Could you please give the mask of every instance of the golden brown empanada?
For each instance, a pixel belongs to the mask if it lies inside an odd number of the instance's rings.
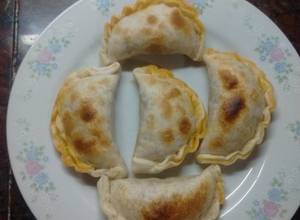
[[[110,22],[106,26],[104,32],[102,49],[100,53],[103,64],[107,65],[115,61],[123,60],[141,54],[184,54],[196,61],[202,60],[202,55],[204,44],[204,27],[198,17],[197,11],[192,6],[187,4],[184,0],[138,0],[135,4],[128,6],[124,8],[121,15],[117,17],[113,16]]]
[[[214,163],[226,165],[230,165],[238,159],[245,159],[250,155],[254,147],[262,142],[264,137],[265,129],[269,124],[271,119],[271,113],[274,109],[276,105],[272,87],[265,75],[254,63],[234,53],[224,53],[208,48],[204,55],[204,61],[208,67],[210,88],[208,114],[208,124],[207,133],[200,147],[200,152],[197,159],[201,163]]]
[[[204,130],[206,119],[206,113],[202,104],[195,92],[182,81],[175,78],[171,72],[165,69],[156,68],[158,67],[152,65],[140,68],[136,68],[133,72],[138,84],[140,97],[140,127],[132,162],[133,173],[158,173],[168,168],[180,165],[188,153],[194,152],[198,149],[199,141],[204,135]]]
[[[120,67],[120,63],[115,63],[110,66],[102,68],[91,68],[76,72],[68,76],[59,92],[52,112],[51,127],[52,137],[57,150],[61,153],[61,157],[65,165],[73,167],[78,172],[88,173],[93,176],[98,177],[104,174],[112,178],[127,177],[127,170],[118,150],[115,145],[112,134],[113,121],[112,118],[114,95],[119,79],[119,74],[114,74],[119,72]]]
[[[106,176],[102,177],[97,184],[101,203],[102,209],[107,216],[109,220],[198,220],[211,220],[216,219],[219,215],[220,206],[224,200],[223,183],[219,166],[209,166],[200,176],[180,177],[176,177],[164,179],[151,178],[145,179],[123,179],[110,181]]]

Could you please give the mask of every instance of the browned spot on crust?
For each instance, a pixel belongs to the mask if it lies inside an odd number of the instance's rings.
[[[222,104],[221,109],[222,113],[221,111],[222,116],[221,119],[224,124],[229,123],[229,124],[233,122],[238,118],[241,113],[246,107],[246,106],[244,98],[238,95],[237,95],[228,99]]]
[[[185,21],[184,17],[183,17],[178,9],[174,9],[171,13],[171,17],[170,18],[171,24],[172,24],[177,28],[183,28],[185,25]]]
[[[172,129],[166,129],[160,132],[160,140],[164,143],[168,144],[172,143],[174,139],[174,135],[173,134]]]
[[[207,201],[208,187],[207,183],[204,183],[199,186],[199,188],[196,192],[186,196],[182,196],[178,194],[174,194],[168,198],[159,199],[150,203],[150,204],[142,209],[143,220],[175,220],[192,219],[196,219],[200,215],[203,210],[203,207]]]
[[[86,100],[82,102],[81,102],[80,106],[80,110],[79,111],[80,117],[83,121],[88,122],[92,121],[95,118],[96,114],[96,110],[93,106],[93,105],[90,101]]]
[[[69,112],[65,112],[62,117],[62,121],[64,128],[65,131],[67,135],[70,135],[74,127],[74,122],[73,122],[71,114]]]
[[[147,51],[145,52],[152,53],[164,53],[167,49],[164,45],[164,38],[161,36],[156,36],[158,37],[154,37],[151,41],[150,45],[144,49]]]
[[[237,77],[232,74],[229,70],[223,69],[225,70],[221,70],[220,69],[219,74],[221,78],[222,82],[224,88],[229,90],[234,89],[238,86],[238,81]]]
[[[152,34],[152,30],[149,28],[143,28],[142,31],[145,35],[149,35]]]
[[[166,51],[167,50],[165,46],[163,45],[158,44],[154,43],[151,43],[145,50],[147,51],[145,52],[152,53],[162,53]]]
[[[160,102],[161,104],[162,114],[165,118],[169,118],[171,117],[173,112],[173,108],[171,104],[170,105],[170,100],[179,96],[182,93],[176,88],[174,88],[172,89],[166,93]]]
[[[179,125],[178,123],[179,130],[182,134],[186,135],[190,132],[192,125],[188,117],[184,116],[181,120],[180,118]]]
[[[191,29],[187,24],[184,17],[178,9],[174,9],[171,13],[170,17],[170,21],[173,26],[178,29],[183,31],[187,34],[189,34],[191,30]]]
[[[222,148],[224,144],[224,139],[220,137],[216,137],[212,139],[209,143],[209,147],[212,148]]]
[[[147,18],[147,20],[148,24],[152,25],[156,24],[158,19],[157,18],[157,17],[153,15],[149,15]]]
[[[178,97],[181,93],[179,90],[180,89],[174,88],[172,90],[167,93],[166,98],[166,99],[170,99]]]
[[[95,139],[91,139],[77,138],[73,143],[77,151],[84,154],[89,154],[93,152],[94,148],[93,148],[96,143],[96,140]]]
[[[163,99],[161,102],[161,106],[160,104],[161,109],[161,113],[165,118],[169,118],[171,117],[173,112],[171,104],[167,101]]]
[[[92,130],[92,134],[96,137],[97,137],[97,139],[102,147],[107,147],[111,146],[111,139],[108,137],[107,136],[102,129],[98,128],[96,128]]]

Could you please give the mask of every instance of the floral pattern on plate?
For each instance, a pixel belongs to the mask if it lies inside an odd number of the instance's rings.
[[[253,31],[254,27],[254,25],[252,19],[252,15],[249,15],[249,14],[245,16],[243,20],[243,23],[246,28],[251,31]]]
[[[199,14],[203,14],[207,8],[212,8],[213,4],[215,0],[188,0],[188,2],[194,6],[197,10]]]
[[[39,44],[35,47],[36,59],[32,60],[28,63],[30,68],[33,72],[32,78],[37,78],[41,76],[45,76],[49,78],[51,77],[52,72],[58,68],[57,59],[57,55],[59,54],[66,48],[70,45],[70,36],[60,37],[60,38],[53,36],[55,37],[50,38],[47,43],[46,45]]]
[[[46,170],[46,166],[49,159],[44,152],[45,146],[39,146],[31,142],[27,143],[25,142],[22,149],[17,156],[17,160],[23,163],[23,169],[20,173],[21,179],[24,182],[28,182],[31,189],[35,192],[33,195],[32,202],[36,201],[38,197],[37,193],[43,192],[49,195],[50,200],[56,200],[57,196],[54,192],[56,189],[55,185],[51,180]]]
[[[24,118],[18,118],[16,121],[16,122],[18,126],[21,130],[21,131],[20,135],[22,136],[26,134],[27,134],[30,129],[30,123]]]
[[[288,129],[294,136],[293,135],[294,140],[298,142],[299,144],[300,142],[300,121],[298,120],[293,123],[288,124],[287,129],[288,127]]]
[[[286,219],[287,217],[289,201],[290,197],[295,193],[298,193],[300,190],[298,182],[298,178],[300,174],[300,166],[299,166],[285,172],[283,171],[278,172],[276,176],[271,180],[269,187],[263,199],[255,200],[252,203],[252,208],[246,211],[247,215],[253,220],[261,220],[282,219]]]
[[[260,220],[267,220],[277,218],[279,217],[282,218],[284,217],[287,211],[287,210],[284,206],[284,202],[288,200],[289,193],[288,192],[285,188],[285,174],[284,172],[280,172],[277,177],[274,177],[271,182],[270,187],[265,198],[259,201],[258,200],[254,200],[251,209],[247,211],[247,213],[251,219]]]
[[[281,47],[279,37],[267,36],[264,33],[261,38],[259,38],[258,46],[254,50],[259,54],[259,58],[261,62],[266,62],[271,65],[274,71],[275,77],[279,84],[282,85],[284,90],[289,90],[291,86],[290,85],[289,81],[290,75],[294,72],[293,69],[293,65],[289,62],[288,58],[292,56],[291,52],[286,48]]]
[[[109,16],[110,9],[115,5],[115,1],[113,0],[94,0],[94,4],[95,4],[97,9],[100,11],[103,16]]]

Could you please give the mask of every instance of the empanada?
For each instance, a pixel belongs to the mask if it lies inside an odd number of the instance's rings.
[[[199,141],[204,136],[206,119],[206,113],[202,104],[195,92],[182,81],[175,78],[171,72],[165,69],[161,69],[152,65],[140,68],[136,68],[133,72],[138,84],[140,97],[140,124],[138,136],[132,162],[132,168],[134,173],[158,173],[171,167],[177,166],[182,163],[187,154],[194,152],[198,149]]]
[[[110,181],[106,176],[102,177],[97,184],[101,203],[102,209],[107,216],[109,220],[211,220],[216,219],[219,215],[220,206],[224,200],[224,191],[220,168],[216,165],[206,168],[200,176],[180,177],[176,177],[164,179],[151,178],[147,179],[123,179]]]
[[[204,55],[204,61],[208,67],[210,89],[208,111],[208,124],[207,133],[200,147],[200,153],[197,158],[200,163],[214,163],[226,165],[230,165],[238,159],[245,159],[250,155],[256,145],[261,143],[263,140],[265,129],[269,124],[271,119],[271,113],[274,109],[276,104],[273,92],[272,86],[262,71],[252,62],[234,53],[223,53],[208,48]]]
[[[76,72],[68,76],[59,92],[52,112],[51,127],[52,137],[57,150],[61,153],[61,157],[65,165],[72,167],[79,172],[88,173],[93,176],[98,177],[104,174],[112,178],[124,177],[127,176],[127,169],[113,140],[112,130],[113,124],[113,108],[114,94],[118,84],[119,76],[118,72],[120,68],[120,63],[115,63],[110,66],[102,68],[91,68]]]
[[[102,47],[100,54],[103,64],[107,65],[115,61],[123,60],[141,54],[182,54],[187,56],[196,61],[202,60],[202,55],[204,44],[204,27],[198,17],[197,10],[183,0],[138,0],[135,4],[125,7],[120,16],[113,16],[110,22],[106,24],[104,32]]]

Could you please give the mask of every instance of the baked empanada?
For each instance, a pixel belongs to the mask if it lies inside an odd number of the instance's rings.
[[[110,66],[102,68],[92,68],[73,73],[67,77],[62,88],[60,90],[55,103],[52,114],[51,125],[52,138],[57,149],[61,154],[61,157],[65,165],[72,167],[79,172],[88,173],[94,177],[98,177],[104,174],[112,178],[119,178],[127,176],[127,169],[113,140],[112,130],[113,120],[113,108],[114,94],[118,84],[119,76],[118,72],[120,68],[120,63],[115,63]]]
[[[208,124],[207,133],[200,147],[200,153],[197,158],[200,163],[214,163],[226,165],[230,165],[238,159],[245,159],[250,155],[256,145],[261,143],[263,140],[265,129],[269,124],[271,119],[271,113],[274,109],[276,104],[273,92],[272,86],[262,71],[252,62],[234,53],[223,53],[208,48],[204,55],[204,61],[208,67],[210,89],[208,111]]]
[[[219,215],[220,206],[224,200],[224,191],[220,168],[216,165],[206,168],[200,176],[180,177],[176,177],[164,179],[151,178],[147,179],[130,179],[110,180],[104,176],[97,183],[102,209],[107,216],[109,220],[198,220],[211,220],[216,219]]]
[[[175,78],[171,72],[165,69],[161,69],[152,65],[140,68],[136,68],[133,72],[138,84],[140,97],[140,126],[132,162],[132,168],[134,173],[158,173],[171,167],[177,166],[182,163],[187,154],[194,152],[198,149],[200,139],[204,136],[204,131],[206,119],[206,113],[202,104],[195,92],[182,81]]]
[[[113,16],[110,22],[106,24],[104,32],[102,47],[100,54],[103,64],[107,65],[115,61],[123,60],[141,54],[183,54],[196,61],[202,60],[202,55],[204,44],[204,35],[205,31],[203,25],[199,19],[196,9],[189,5],[183,0],[138,0],[135,4],[125,7],[120,16]]]

